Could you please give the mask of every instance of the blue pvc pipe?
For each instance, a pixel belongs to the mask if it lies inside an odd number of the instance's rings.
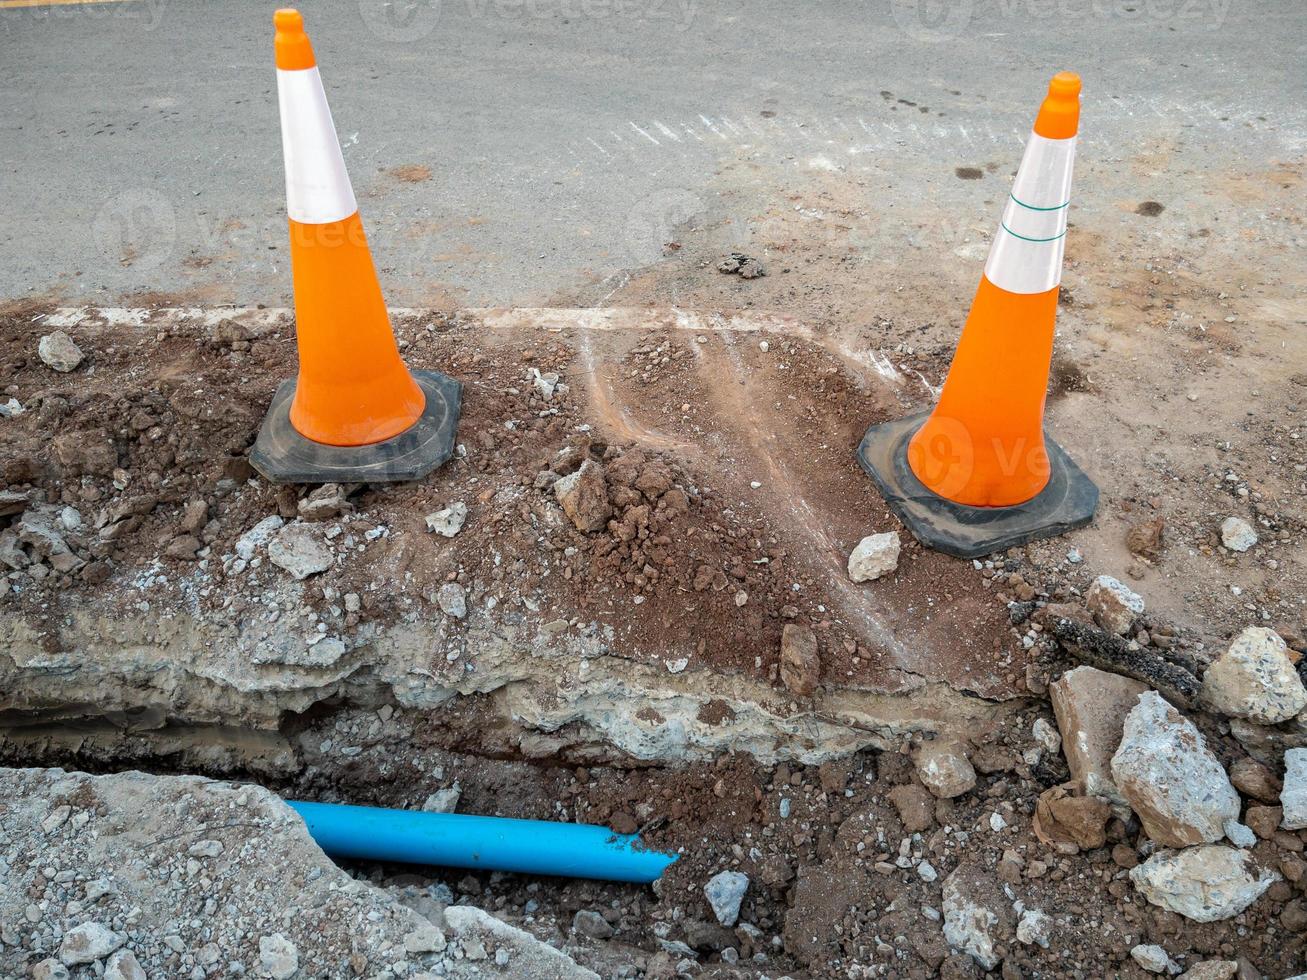
[[[655,881],[678,856],[641,848],[638,835],[622,835],[602,826],[456,814],[443,814],[349,805],[286,801],[304,820],[312,837],[329,856],[644,883]]]

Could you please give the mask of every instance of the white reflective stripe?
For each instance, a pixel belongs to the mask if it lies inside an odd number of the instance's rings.
[[[279,100],[288,210],[290,219],[307,224],[323,224],[342,220],[357,212],[357,207],[318,70],[314,67],[300,70],[277,70]]]
[[[1049,139],[1032,133],[1029,140],[986,263],[985,276],[995,285],[1010,292],[1027,294],[1044,292],[1060,284],[1076,141],[1074,137],[1060,140]]]

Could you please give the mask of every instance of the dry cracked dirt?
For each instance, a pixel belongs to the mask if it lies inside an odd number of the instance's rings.
[[[246,455],[275,385],[294,372],[293,320],[281,309],[195,309],[192,296],[130,296],[116,309],[70,308],[55,297],[9,303],[0,318],[0,563],[0,976],[1135,977],[1289,977],[1307,969],[1307,878],[1295,752],[1307,745],[1299,695],[1307,596],[1306,336],[1301,305],[1301,163],[1209,182],[1202,226],[1135,199],[1071,232],[1049,406],[1049,428],[1103,489],[1091,527],[972,563],[923,550],[890,514],[852,455],[866,426],[926,407],[940,384],[985,250],[984,236],[927,213],[879,225],[866,210],[871,189],[820,171],[795,182],[790,198],[760,204],[747,163],[721,179],[750,214],[749,234],[688,222],[652,266],[567,296],[541,297],[540,310],[399,310],[394,325],[410,365],[447,371],[465,384],[457,457],[424,481],[397,485],[274,487],[252,471]],[[276,796],[608,824],[681,856],[654,887],[327,861]],[[897,570],[872,582],[851,582],[845,564],[861,538],[888,531],[902,538]],[[748,876],[738,914],[712,907],[704,886],[723,870]],[[38,348],[62,330],[82,354],[69,372],[53,370]],[[732,249],[760,259],[767,274],[749,279],[717,269]],[[963,179],[1006,182],[981,160]],[[783,636],[818,655],[783,659]]]

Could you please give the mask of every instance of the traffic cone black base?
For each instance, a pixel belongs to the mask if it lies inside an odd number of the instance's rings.
[[[412,370],[411,375],[425,396],[425,406],[418,420],[402,433],[380,442],[356,446],[335,446],[309,440],[298,432],[289,419],[296,383],[292,378],[279,385],[250,455],[251,465],[273,483],[394,482],[417,480],[436,469],[453,455],[461,404],[462,383],[436,371]]]
[[[960,558],[977,558],[1042,538],[1055,536],[1090,523],[1100,494],[1097,487],[1056,442],[1044,434],[1051,474],[1046,486],[1035,497],[1019,505],[1002,507],[974,507],[958,504],[930,491],[914,473],[907,460],[908,443],[931,413],[925,412],[869,427],[858,448],[857,459],[871,477],[893,512],[923,545]]]

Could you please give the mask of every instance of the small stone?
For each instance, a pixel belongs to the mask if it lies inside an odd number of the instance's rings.
[[[31,975],[34,980],[69,980],[70,972],[64,964],[53,958],[48,958],[37,963],[33,966]]]
[[[1022,912],[1017,924],[1016,933],[1018,941],[1027,945],[1035,944],[1044,949],[1049,949],[1053,923],[1051,917],[1041,911],[1032,909],[1027,909]]]
[[[572,925],[572,930],[576,933],[597,940],[604,940],[612,937],[614,933],[612,926],[606,921],[602,915],[592,910],[582,909],[575,914]]]
[[[1249,806],[1245,814],[1245,823],[1254,833],[1257,837],[1263,840],[1271,840],[1275,836],[1283,816],[1283,812],[1281,806]]]
[[[791,692],[800,697],[807,697],[815,691],[820,680],[821,664],[816,637],[812,630],[804,626],[790,623],[783,626],[780,656],[780,673],[782,681]]]
[[[848,562],[848,575],[853,582],[872,581],[897,569],[900,552],[900,540],[897,531],[870,535],[863,538],[851,553]]]
[[[1011,914],[996,884],[977,868],[963,865],[958,867],[945,881],[943,891],[944,938],[952,948],[971,956],[980,967],[992,971],[1002,958],[998,950],[1004,936],[1012,936]]]
[[[185,534],[195,535],[203,528],[207,520],[208,510],[208,503],[203,499],[191,499],[184,505],[179,525],[180,531]]]
[[[442,612],[457,619],[463,619],[467,613],[466,589],[458,583],[446,583],[439,588],[437,595],[437,603]]]
[[[41,337],[38,344],[38,354],[41,361],[54,370],[61,373],[67,373],[76,369],[85,357],[80,349],[64,331],[56,331]]]
[[[215,858],[221,855],[224,850],[224,846],[222,842],[214,839],[207,839],[196,842],[187,849],[187,854],[193,857]]]
[[[262,937],[258,940],[260,969],[274,980],[287,980],[299,970],[299,955],[296,947],[284,934],[278,933]]]
[[[1295,748],[1285,751],[1285,775],[1280,800],[1283,812],[1282,825],[1284,829],[1293,831],[1307,829],[1307,748]]]
[[[288,572],[298,581],[325,571],[333,565],[333,555],[320,532],[300,523],[292,523],[282,528],[268,544],[268,556],[270,561]]]
[[[940,798],[951,798],[959,796],[971,790],[976,784],[976,773],[960,744],[942,739],[936,739],[922,744],[916,754],[917,772],[922,782],[933,795]]]
[[[1198,922],[1210,922],[1231,917],[1245,910],[1280,877],[1273,871],[1259,868],[1248,852],[1217,844],[1187,847],[1179,851],[1162,851],[1129,872],[1131,880],[1149,902]]]
[[[1129,632],[1137,617],[1145,611],[1144,599],[1112,576],[1099,575],[1086,592],[1086,607],[1101,628],[1122,636]]]
[[[1043,792],[1037,803],[1032,828],[1040,841],[1070,853],[1079,849],[1090,850],[1103,846],[1106,842],[1106,825],[1111,816],[1110,806],[1103,800],[1090,796],[1072,796],[1066,786],[1055,786]]]
[[[437,533],[447,538],[452,538],[462,529],[468,514],[468,506],[462,502],[455,502],[442,509],[426,516],[425,521],[428,531]]]
[[[1209,960],[1198,963],[1181,975],[1180,980],[1233,980],[1239,973],[1239,962],[1228,960]]]
[[[1032,735],[1046,754],[1055,755],[1061,750],[1061,736],[1057,728],[1053,727],[1045,718],[1037,718],[1032,727]]]
[[[1210,752],[1200,732],[1156,692],[1146,691],[1126,719],[1121,744],[1111,762],[1114,781],[1139,817],[1149,837],[1170,848],[1217,841],[1225,834],[1224,823],[1239,816],[1241,802],[1218,759]]]
[[[934,806],[936,800],[926,788],[916,783],[907,783],[893,787],[886,796],[898,811],[905,830],[908,834],[926,831],[935,824]]]
[[[185,534],[173,538],[165,548],[165,556],[181,560],[194,560],[198,551],[202,547],[202,543],[193,535]]]
[[[124,944],[126,938],[97,923],[92,922],[80,925],[66,932],[59,950],[59,958],[62,963],[68,966],[90,963],[105,957]]]
[[[106,964],[104,976],[104,980],[147,980],[147,974],[132,951],[125,949],[120,949],[111,956]]]
[[[740,907],[749,885],[749,878],[745,873],[734,871],[722,871],[712,877],[704,887],[704,893],[719,923],[728,928],[735,926],[739,918]]]
[[[461,787],[456,784],[451,787],[443,788],[429,795],[424,802],[421,808],[422,812],[435,813],[452,813],[456,812],[457,805],[461,797]]]
[[[1209,666],[1203,678],[1202,697],[1215,711],[1267,725],[1279,724],[1294,717],[1307,707],[1307,691],[1288,655],[1286,644],[1276,631],[1262,627],[1248,627],[1238,635],[1227,650]]]
[[[1235,820],[1231,819],[1226,821],[1224,826],[1226,838],[1237,847],[1244,848],[1250,848],[1256,845],[1257,836],[1249,827]]]
[[[1153,973],[1178,973],[1181,969],[1171,958],[1165,949],[1159,945],[1151,944],[1138,944],[1129,951],[1132,958],[1143,969]]]
[[[583,532],[592,533],[603,529],[612,513],[602,467],[593,460],[587,458],[575,472],[556,481],[553,488],[556,497],[565,513],[577,528]]]
[[[333,519],[352,509],[348,501],[346,491],[341,485],[334,483],[327,483],[310,492],[308,496],[298,501],[297,510],[300,518],[307,522],[319,522]]]
[[[1242,553],[1247,551],[1258,543],[1258,535],[1252,526],[1242,518],[1232,516],[1227,518],[1222,522],[1220,530],[1222,543],[1225,547],[1233,551]]]
[[[1277,802],[1282,788],[1282,782],[1270,768],[1250,757],[1245,756],[1236,760],[1229,768],[1229,775],[1232,783],[1241,793],[1262,803],[1273,804]]]
[[[235,544],[234,551],[238,558],[248,562],[254,557],[255,551],[269,542],[277,531],[282,528],[285,522],[279,515],[272,515],[262,520],[244,534]]]
[[[411,954],[420,954],[445,951],[447,943],[444,933],[438,928],[433,925],[426,925],[404,935],[404,950]]]

